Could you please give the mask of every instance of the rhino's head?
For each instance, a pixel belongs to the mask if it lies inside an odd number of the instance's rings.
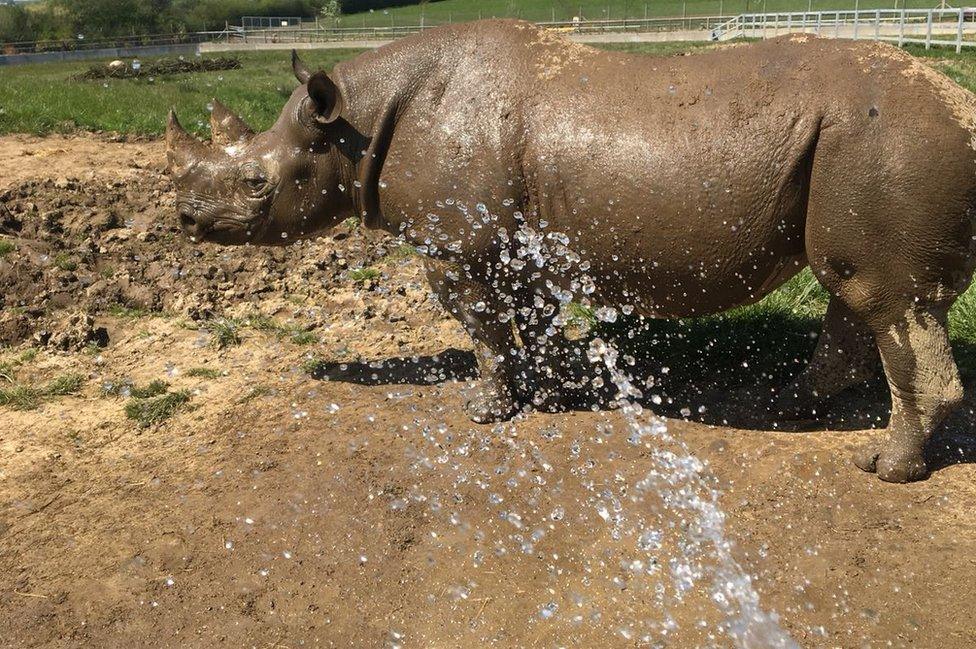
[[[342,185],[344,158],[338,143],[343,140],[340,116],[344,106],[341,90],[324,72],[310,73],[293,51],[293,69],[302,85],[295,90],[277,121],[270,130],[257,134],[241,119],[215,100],[211,114],[212,141],[209,146],[195,139],[182,128],[174,112],[169,115],[166,134],[168,169],[177,189],[177,210],[183,230],[194,241],[210,241],[226,244],[284,244],[330,227],[352,213],[353,205]]]

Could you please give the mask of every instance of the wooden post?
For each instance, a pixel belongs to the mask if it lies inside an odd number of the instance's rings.
[[[931,45],[932,30],[933,16],[933,10],[929,9],[927,13],[926,38],[925,45],[925,49],[930,49]]]
[[[958,23],[957,30],[956,49],[955,48],[956,54],[961,53],[963,38],[964,16],[964,11],[961,7],[958,11]]]

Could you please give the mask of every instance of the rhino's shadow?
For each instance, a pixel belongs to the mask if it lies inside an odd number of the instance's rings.
[[[472,352],[452,348],[434,355],[392,358],[365,362],[319,362],[311,370],[311,374],[315,379],[370,385],[410,384],[415,385],[431,385],[450,380],[468,380],[478,377],[478,372],[476,358]]]
[[[644,405],[659,415],[730,428],[802,433],[826,430],[860,430],[885,427],[890,413],[890,395],[881,372],[873,380],[828,402],[812,419],[801,421],[782,420],[773,407],[773,399],[806,365],[813,350],[821,324],[818,318],[787,317],[769,313],[758,316],[734,316],[682,321],[623,321],[600,333],[616,344],[622,358],[629,355],[635,363],[627,368],[635,377],[653,377],[652,385],[644,389]],[[452,380],[470,380],[478,377],[477,363],[473,352],[449,349],[434,355],[384,359],[367,362],[320,363],[311,371],[314,378],[368,385],[399,384],[429,385]],[[959,463],[976,463],[976,362],[976,346],[954,340],[954,352],[966,386],[967,402],[933,439],[928,452],[930,465],[935,469]],[[591,397],[571,406],[589,410],[593,405]],[[613,398],[609,389],[600,398],[606,404]]]

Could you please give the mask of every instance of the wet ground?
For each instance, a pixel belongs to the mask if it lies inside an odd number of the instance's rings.
[[[191,247],[173,230],[173,194],[161,172],[162,146],[157,142],[113,142],[106,138],[0,138],[0,233],[17,247],[0,258],[3,385],[40,385],[67,374],[84,377],[77,394],[43,396],[33,411],[0,406],[0,646],[382,647],[727,646],[705,579],[683,602],[663,605],[653,588],[674,542],[634,567],[636,531],[658,504],[633,488],[649,469],[653,443],[630,444],[619,412],[534,413],[504,426],[474,426],[461,413],[471,375],[470,342],[428,295],[418,260],[385,239],[350,228],[303,247],[274,250]],[[761,416],[760,397],[772,387],[758,382],[727,392],[661,404],[670,431],[702,459],[720,496],[735,557],[752,576],[762,602],[803,647],[976,647],[976,467],[971,413],[959,416],[931,449],[938,471],[923,484],[888,486],[850,464],[850,452],[886,414],[878,390],[864,389],[793,434]],[[129,387],[165,380],[170,394],[187,390],[185,403],[165,422],[142,427],[126,416]],[[655,518],[666,539],[683,539],[681,519]],[[213,320],[233,316],[231,339]],[[681,420],[686,405],[699,421]]]

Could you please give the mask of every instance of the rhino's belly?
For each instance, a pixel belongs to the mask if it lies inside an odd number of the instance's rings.
[[[580,236],[578,245],[587,252],[582,256],[590,262],[587,270],[595,285],[594,300],[610,305],[633,305],[634,309],[645,316],[662,318],[704,316],[759,301],[805,267],[803,206],[800,201],[790,201],[760,213],[734,220],[723,216],[722,209],[696,218],[660,216],[651,227],[627,227],[619,223],[596,236]],[[628,216],[627,223],[637,223],[636,216]]]

